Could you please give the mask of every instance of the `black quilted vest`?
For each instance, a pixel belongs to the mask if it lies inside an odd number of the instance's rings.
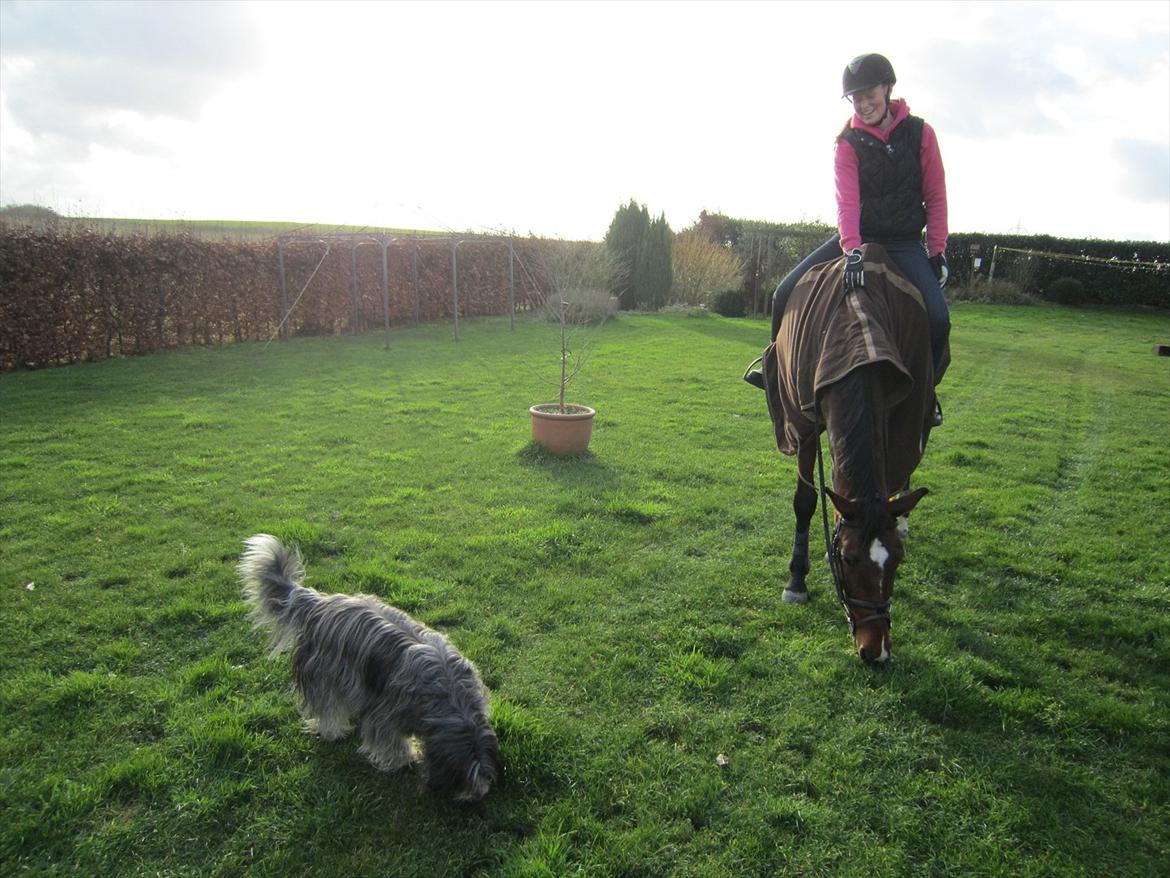
[[[862,239],[866,244],[919,239],[926,225],[926,214],[923,199],[920,157],[923,126],[923,119],[909,115],[892,132],[886,144],[862,130],[851,128],[842,135],[853,147],[858,159],[861,206],[860,229]]]

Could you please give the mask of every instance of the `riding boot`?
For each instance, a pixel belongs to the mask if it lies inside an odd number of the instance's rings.
[[[743,380],[752,385],[762,390],[766,389],[762,370],[752,368],[763,361],[763,357],[758,357],[749,364],[748,368],[743,375]]]

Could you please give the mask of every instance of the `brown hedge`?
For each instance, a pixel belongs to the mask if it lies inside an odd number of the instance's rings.
[[[147,353],[174,347],[269,339],[276,334],[283,314],[304,287],[304,293],[289,314],[287,330],[290,335],[329,334],[383,326],[383,248],[377,240],[337,238],[325,243],[307,240],[284,243],[285,297],[281,293],[279,243],[203,239],[188,234],[149,236],[2,225],[0,229],[0,372]],[[450,319],[453,314],[450,239],[393,239],[386,247],[390,324]],[[457,248],[460,317],[509,313],[508,239],[466,239]],[[538,239],[514,240],[515,308],[521,312],[543,303],[540,280],[533,276]]]

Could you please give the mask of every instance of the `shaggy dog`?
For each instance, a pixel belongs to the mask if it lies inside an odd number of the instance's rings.
[[[423,774],[431,790],[464,801],[477,801],[485,795],[500,771],[498,741],[487,719],[488,695],[475,667],[446,638],[370,595],[324,595],[301,585],[305,576],[299,552],[261,533],[248,539],[238,567],[245,596],[253,606],[252,616],[258,626],[270,628],[273,655],[292,650],[293,677],[308,725],[325,740],[339,740],[358,724],[362,741],[360,750],[379,770],[394,771],[419,759],[411,740],[416,737],[421,741]]]

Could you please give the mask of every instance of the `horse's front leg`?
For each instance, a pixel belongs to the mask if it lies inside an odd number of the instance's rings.
[[[796,518],[792,554],[789,567],[790,579],[784,590],[782,597],[785,602],[804,603],[808,600],[806,577],[810,569],[809,558],[809,536],[810,524],[816,508],[817,494],[813,482],[813,465],[815,461],[815,445],[809,443],[801,447],[798,457],[798,478],[793,500],[793,510]]]

